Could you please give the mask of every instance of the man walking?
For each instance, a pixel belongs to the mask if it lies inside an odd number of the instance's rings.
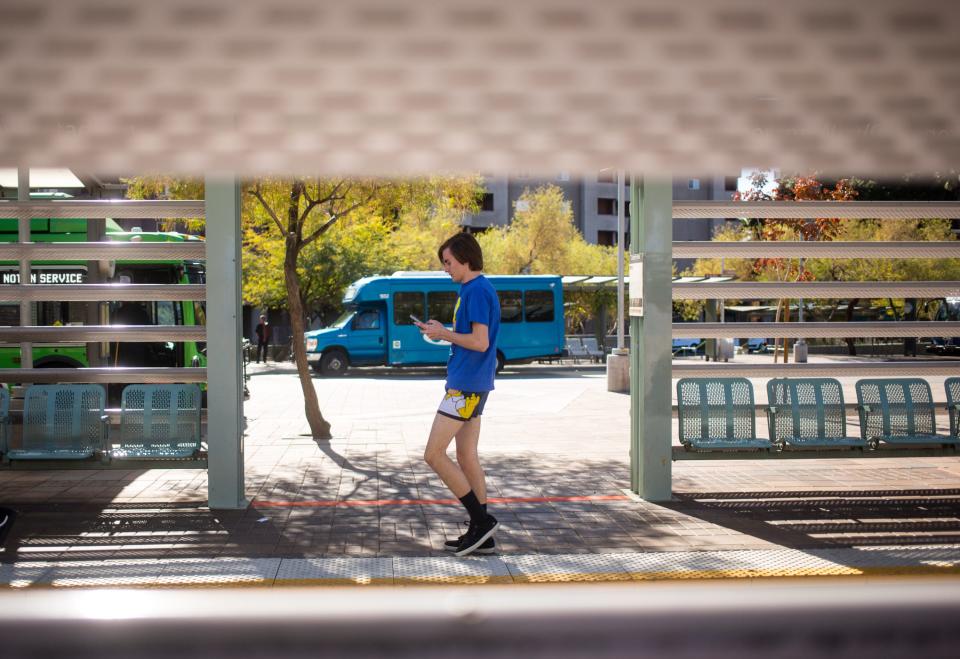
[[[257,355],[256,362],[260,363],[262,353],[263,363],[267,362],[268,349],[271,336],[271,329],[265,315],[260,315],[259,320],[260,321],[255,330],[257,337]]]
[[[489,392],[493,390],[497,362],[496,348],[500,322],[500,310],[498,298],[491,284],[482,274],[483,260],[481,248],[471,234],[459,233],[445,241],[437,252],[444,269],[460,285],[459,295],[454,311],[453,330],[448,330],[436,319],[416,323],[424,335],[434,340],[444,340],[452,343],[447,368],[446,391],[435,417],[424,455],[425,460],[463,504],[470,516],[468,531],[456,540],[446,541],[446,548],[461,557],[474,552],[491,554],[495,546],[493,536],[499,525],[496,519],[488,513],[484,473],[478,457],[480,418]],[[456,438],[456,463],[447,456],[447,447]]]

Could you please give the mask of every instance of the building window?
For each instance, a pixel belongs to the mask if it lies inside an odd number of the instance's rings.
[[[689,179],[688,184],[688,190],[700,190],[700,179],[696,178],[692,178],[694,179]]]
[[[484,193],[482,197],[481,204],[481,211],[494,211],[494,193]]]
[[[612,246],[616,245],[617,235],[616,231],[610,231],[600,230],[598,233],[597,244],[604,246]]]
[[[724,179],[724,187],[725,191],[730,192],[738,190],[738,185],[739,177],[733,176],[725,176]]]
[[[612,198],[607,198],[599,197],[597,200],[597,211],[598,215],[616,215],[617,211],[617,200]]]

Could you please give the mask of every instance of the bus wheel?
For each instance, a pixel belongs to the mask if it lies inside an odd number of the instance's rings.
[[[496,368],[496,372],[500,372],[504,369],[505,363],[505,359],[503,354],[499,351],[497,351],[496,356],[497,361]]]
[[[336,349],[324,353],[320,361],[320,372],[326,376],[340,376],[344,374],[348,367],[348,359],[346,354],[341,350]]]

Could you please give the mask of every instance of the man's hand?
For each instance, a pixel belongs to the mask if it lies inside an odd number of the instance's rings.
[[[449,332],[439,321],[432,319],[424,323],[418,323],[418,327],[424,335],[433,340],[449,340]]]

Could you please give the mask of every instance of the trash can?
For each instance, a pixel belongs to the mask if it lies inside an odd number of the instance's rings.
[[[732,339],[723,338],[718,340],[717,353],[717,359],[727,362],[734,358],[734,347]]]

